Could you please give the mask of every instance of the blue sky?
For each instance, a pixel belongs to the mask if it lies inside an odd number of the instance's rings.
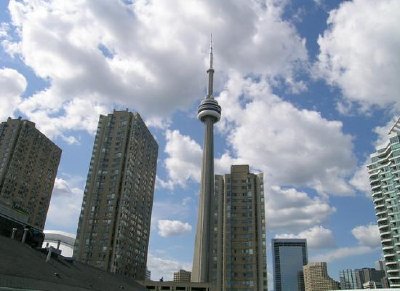
[[[222,119],[215,128],[215,173],[227,173],[232,163],[248,163],[254,172],[264,172],[265,181],[268,237],[306,237],[309,241],[309,261],[327,261],[331,277],[338,278],[339,269],[371,266],[382,256],[365,166],[376,145],[384,142],[387,129],[399,115],[400,69],[400,2],[395,0],[364,0],[342,1],[308,0],[301,1],[277,0],[197,1],[193,0],[77,1],[50,0],[46,1],[0,1],[0,119],[21,116],[36,122],[37,127],[62,148],[63,152],[45,229],[55,229],[75,233],[98,116],[127,108],[140,112],[159,143],[159,154],[148,263],[154,279],[161,277],[170,278],[173,271],[191,267],[197,211],[203,126],[196,118],[197,106],[206,93],[206,74],[210,33],[214,40],[215,96],[222,108]],[[268,271],[272,273],[270,249]]]

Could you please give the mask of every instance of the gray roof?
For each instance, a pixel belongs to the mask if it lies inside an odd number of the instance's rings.
[[[114,290],[135,291],[143,291],[147,289],[133,279],[125,276],[108,273],[87,265],[76,262],[69,261],[60,256],[59,258],[53,258],[46,264],[46,254],[31,248],[27,245],[5,237],[0,236],[0,288],[5,287],[34,290],[81,291],[91,290],[106,291]]]

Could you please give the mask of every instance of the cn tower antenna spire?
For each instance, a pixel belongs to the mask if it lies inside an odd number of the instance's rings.
[[[213,46],[212,39],[212,35],[211,33],[210,42],[210,69],[214,68],[213,67]]]
[[[213,99],[213,76],[214,72],[213,65],[213,46],[212,39],[212,35],[211,33],[210,46],[210,54],[209,58],[210,64],[208,71],[207,69],[208,77],[208,88],[207,97],[205,98]]]

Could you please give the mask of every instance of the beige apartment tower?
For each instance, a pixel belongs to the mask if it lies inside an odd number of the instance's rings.
[[[216,290],[251,290],[258,291],[267,290],[266,242],[265,213],[263,174],[250,174],[248,165],[233,165],[229,174],[215,176],[215,189],[213,198],[211,202],[211,216],[210,220],[212,232],[211,241],[212,252],[211,257],[211,281]]]
[[[18,214],[17,220],[24,220],[21,221],[41,230],[44,228],[53,188],[61,155],[61,149],[36,128],[34,123],[27,120],[8,118],[8,121],[0,123],[0,205],[2,210],[8,213],[14,213]]]
[[[314,263],[309,263],[303,267],[304,279],[305,291],[317,291],[336,290],[340,290],[340,284],[328,276],[327,270],[327,266],[326,262],[312,262]]]
[[[182,269],[177,272],[174,272],[173,281],[176,282],[191,282],[191,272]]]
[[[145,280],[148,246],[158,150],[158,145],[138,113],[133,113],[126,111],[115,111],[111,114],[100,116],[86,183],[74,250],[74,257],[79,261],[110,272],[131,276],[139,280]]]

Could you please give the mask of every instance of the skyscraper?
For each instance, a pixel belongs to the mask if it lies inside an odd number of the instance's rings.
[[[219,121],[221,113],[221,108],[213,96],[213,60],[212,43],[210,49],[210,66],[207,71],[209,80],[208,85],[208,90],[206,98],[202,101],[198,108],[198,119],[205,124],[204,146],[203,151],[202,167],[200,188],[200,192],[198,212],[198,220],[197,224],[192,274],[192,282],[209,282],[211,262],[210,260],[211,248],[210,238],[211,234],[210,223],[210,218],[211,200],[214,194],[214,158],[213,129],[214,123]]]
[[[272,248],[274,272],[274,291],[293,291],[297,290],[301,291],[304,290],[303,273],[303,266],[308,263],[307,246],[306,239],[272,239]]]
[[[229,174],[215,176],[215,192],[211,204],[211,216],[210,220],[212,232],[211,242],[212,248],[211,258],[212,262],[210,280],[215,286],[217,290],[247,290],[262,291],[267,289],[266,243],[265,212],[263,173],[256,174],[250,173],[248,165],[233,165]]]
[[[339,290],[339,283],[334,280],[328,276],[327,267],[326,262],[314,262],[308,264],[303,267],[305,291],[318,291],[335,290]]]
[[[74,251],[74,256],[77,260],[110,272],[128,275],[140,280],[145,280],[147,255],[155,179],[158,150],[158,145],[138,113],[133,113],[126,111],[115,111],[107,116],[100,116],[86,183]]]
[[[61,149],[50,140],[35,127],[35,123],[25,120],[8,118],[7,122],[0,123],[0,203],[1,209],[10,213],[16,213],[18,217],[17,220],[21,219],[28,224],[37,228],[43,230],[60,159],[61,155]]]
[[[371,162],[368,166],[369,177],[372,193],[372,197],[375,208],[377,220],[386,267],[387,276],[391,288],[400,288],[400,199],[400,118],[390,130],[388,134],[388,142],[384,145],[377,148],[376,152],[371,155]]]
[[[351,269],[344,269],[346,270],[342,270],[339,272],[340,288],[344,290],[347,289],[356,289],[360,288],[360,282],[357,282],[357,278],[355,270]]]

